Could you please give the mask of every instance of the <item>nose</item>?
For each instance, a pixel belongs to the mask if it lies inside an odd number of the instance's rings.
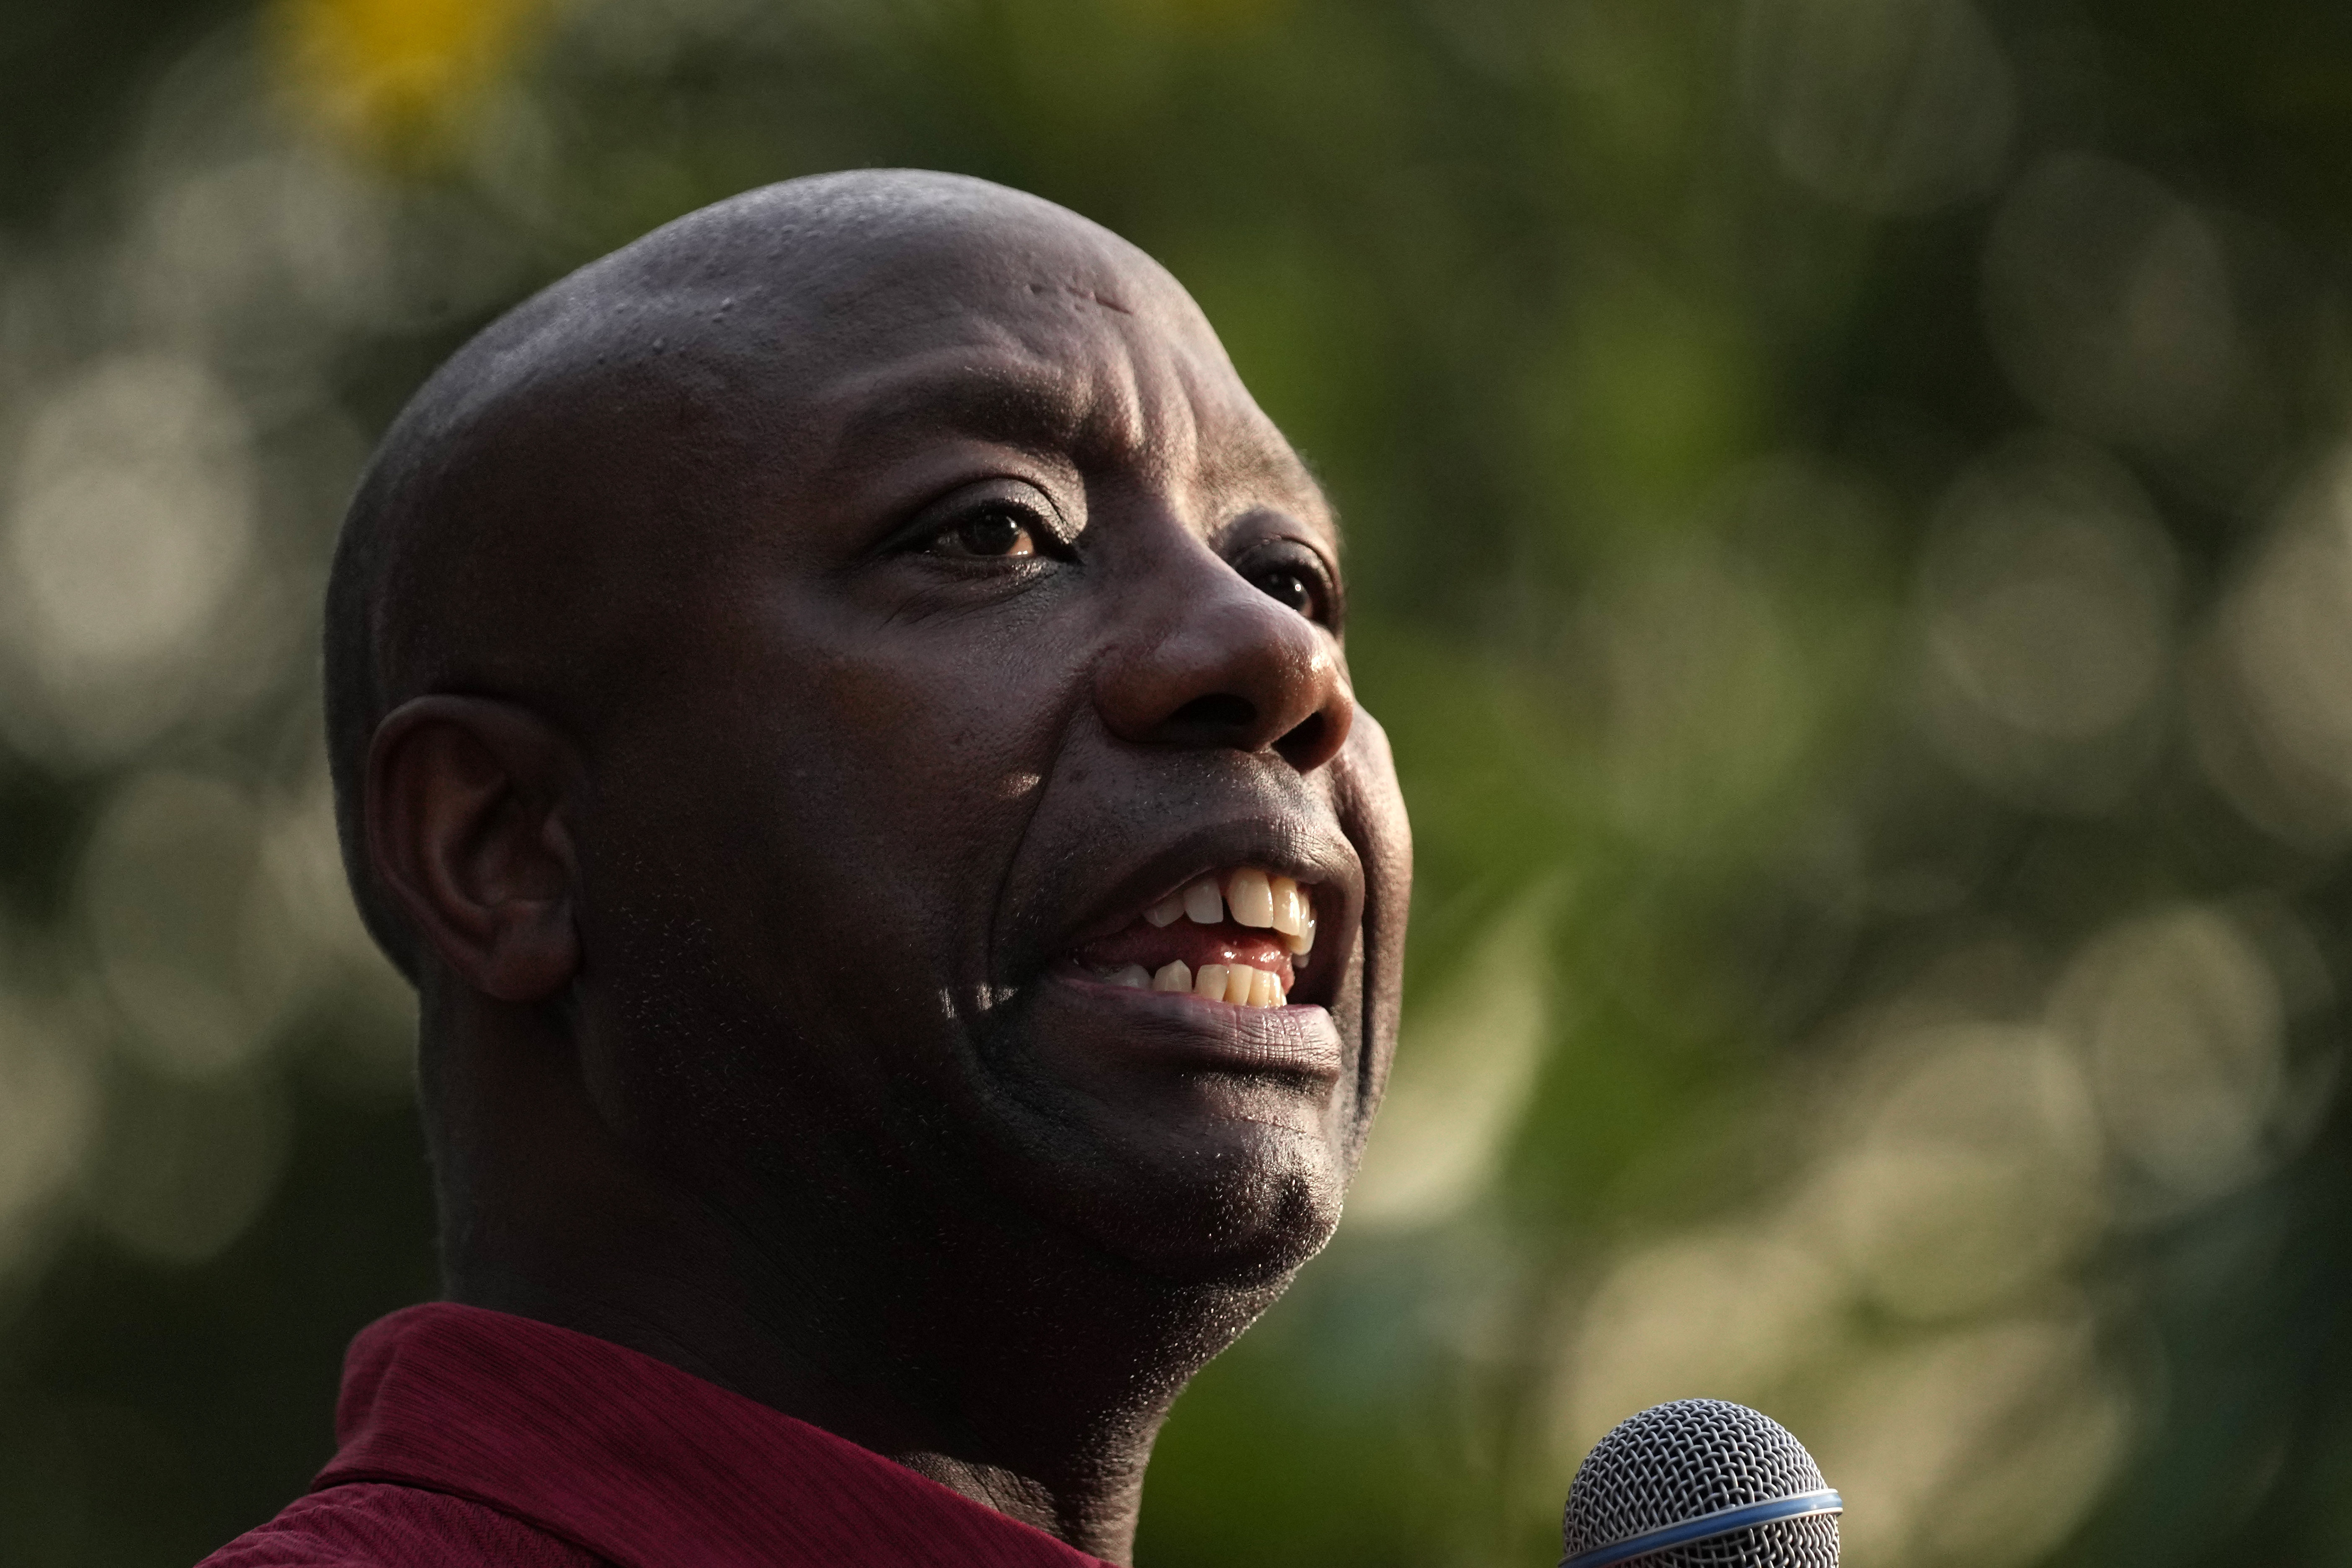
[[[1098,668],[1095,692],[1097,710],[1113,734],[1138,744],[1276,753],[1302,774],[1324,765],[1341,750],[1352,723],[1356,705],[1329,635],[1312,622],[1250,584],[1203,545],[1192,545],[1181,567],[1164,562],[1153,574],[1145,604],[1129,603],[1133,628]]]

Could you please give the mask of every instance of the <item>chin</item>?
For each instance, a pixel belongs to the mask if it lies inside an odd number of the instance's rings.
[[[1172,1284],[1258,1290],[1279,1287],[1328,1242],[1339,1222],[1343,1183],[1334,1162],[1297,1158],[1297,1152],[1266,1148],[1253,1139],[1223,1140],[1209,1157],[1171,1168],[1148,1165],[1128,1171],[1114,1188],[1087,1194],[1066,1217],[1125,1261]]]
[[[1250,1008],[1063,980],[1047,984],[988,1052],[999,1098],[998,1176],[1017,1185],[1026,1207],[1132,1266],[1173,1284],[1260,1291],[1277,1287],[1328,1242],[1339,1218],[1347,1175],[1351,1052],[1322,1006]]]

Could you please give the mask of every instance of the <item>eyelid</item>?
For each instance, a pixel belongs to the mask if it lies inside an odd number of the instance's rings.
[[[921,551],[940,534],[971,513],[992,504],[1014,508],[1034,515],[1033,539],[1041,555],[1066,555],[1075,549],[1075,534],[1049,493],[1031,480],[1013,476],[1001,475],[960,485],[919,507],[883,547],[887,555]]]
[[[1346,596],[1344,583],[1335,563],[1316,545],[1293,534],[1281,533],[1264,536],[1250,542],[1228,559],[1235,572],[1245,574],[1253,563],[1278,553],[1283,560],[1303,557],[1313,563],[1325,597],[1324,614],[1318,621],[1336,632],[1345,620]]]
[[[1340,575],[1335,555],[1307,535],[1309,531],[1284,512],[1260,512],[1242,517],[1223,530],[1216,548],[1236,565],[1268,549],[1286,547],[1311,555],[1326,576],[1336,583]]]

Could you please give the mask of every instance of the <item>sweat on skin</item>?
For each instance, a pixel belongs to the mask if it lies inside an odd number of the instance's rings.
[[[794,180],[693,214],[566,278],[488,329],[434,375],[385,437],[347,519],[329,595],[328,717],[345,857],[363,912],[421,994],[420,1072],[448,1298],[623,1345],[835,1435],[1099,1557],[1127,1562],[1150,1444],[1184,1382],[1260,1313],[1330,1236],[1389,1068],[1410,881],[1410,835],[1384,739],[1349,685],[1338,521],[1307,468],[1249,396],[1200,310],[1162,268],[1104,228],[1041,199],[960,176],[887,170]]]

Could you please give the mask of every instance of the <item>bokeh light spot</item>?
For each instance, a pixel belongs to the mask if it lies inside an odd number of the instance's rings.
[[[2000,45],[1968,0],[1748,0],[1740,40],[1744,96],[1783,173],[1821,195],[1870,213],[1911,213],[1930,210],[1986,190],[2000,172],[2011,140],[2016,91]]]

